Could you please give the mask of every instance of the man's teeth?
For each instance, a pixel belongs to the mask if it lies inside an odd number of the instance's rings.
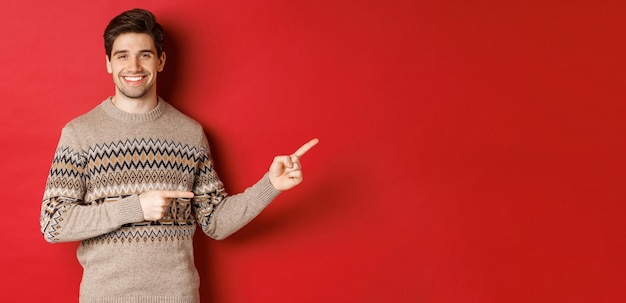
[[[139,81],[143,78],[140,76],[136,77],[124,77],[125,80],[130,81]]]

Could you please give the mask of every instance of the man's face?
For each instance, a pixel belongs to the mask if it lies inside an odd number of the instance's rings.
[[[107,59],[107,71],[111,74],[116,87],[116,95],[120,93],[128,98],[141,98],[149,94],[156,94],[156,87],[155,85],[158,72],[162,71],[165,63],[165,55],[164,51],[159,58],[152,38],[148,34],[134,33],[126,33],[118,36],[114,41],[112,46],[111,57]]]

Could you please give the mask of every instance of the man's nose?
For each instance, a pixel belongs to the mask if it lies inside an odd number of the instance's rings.
[[[138,57],[131,57],[131,59],[128,66],[128,70],[133,72],[137,72],[142,70],[142,68],[140,62],[140,58]]]

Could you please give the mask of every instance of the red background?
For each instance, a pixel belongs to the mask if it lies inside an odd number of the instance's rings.
[[[304,157],[305,183],[282,195],[253,222],[224,242],[196,236],[196,257],[202,280],[201,294],[205,302],[626,302],[625,151],[626,4],[621,1],[327,1],[278,0],[274,1],[57,1],[3,0],[0,12],[0,75],[2,143],[0,168],[4,207],[1,213],[2,302],[76,302],[81,271],[75,257],[76,243],[48,245],[39,232],[38,220],[44,185],[62,125],[113,95],[113,84],[105,68],[102,33],[108,21],[123,10],[140,6],[152,10],[169,33],[166,69],[159,79],[159,94],[204,125],[215,155],[217,168],[230,193],[240,192],[264,174],[273,156],[291,152],[314,136],[322,142]]]

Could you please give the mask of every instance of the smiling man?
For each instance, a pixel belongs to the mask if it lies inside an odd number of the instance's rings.
[[[116,93],[112,100],[114,102],[118,102],[120,106],[140,106],[140,108],[122,108],[122,110],[138,111],[139,112],[148,110],[154,107],[154,102],[141,102],[145,100],[156,101],[156,81],[157,73],[162,71],[166,62],[165,52],[156,49],[152,36],[144,33],[135,33],[131,32],[121,34],[115,38],[110,50],[107,53],[107,71],[111,74],[116,87]]]
[[[123,13],[111,20],[105,31],[106,66],[115,84],[115,94],[103,101],[91,111],[69,122],[63,129],[48,177],[41,210],[40,225],[45,239],[50,242],[80,241],[77,257],[84,270],[80,290],[80,302],[199,302],[199,279],[194,263],[192,239],[197,225],[211,238],[220,239],[227,237],[245,225],[263,210],[281,192],[302,183],[300,158],[317,143],[317,139],[309,141],[292,154],[275,157],[268,171],[258,182],[238,195],[227,195],[214,169],[209,147],[201,125],[177,110],[156,94],[157,75],[165,67],[166,55],[163,49],[163,30],[151,13],[137,8]]]

